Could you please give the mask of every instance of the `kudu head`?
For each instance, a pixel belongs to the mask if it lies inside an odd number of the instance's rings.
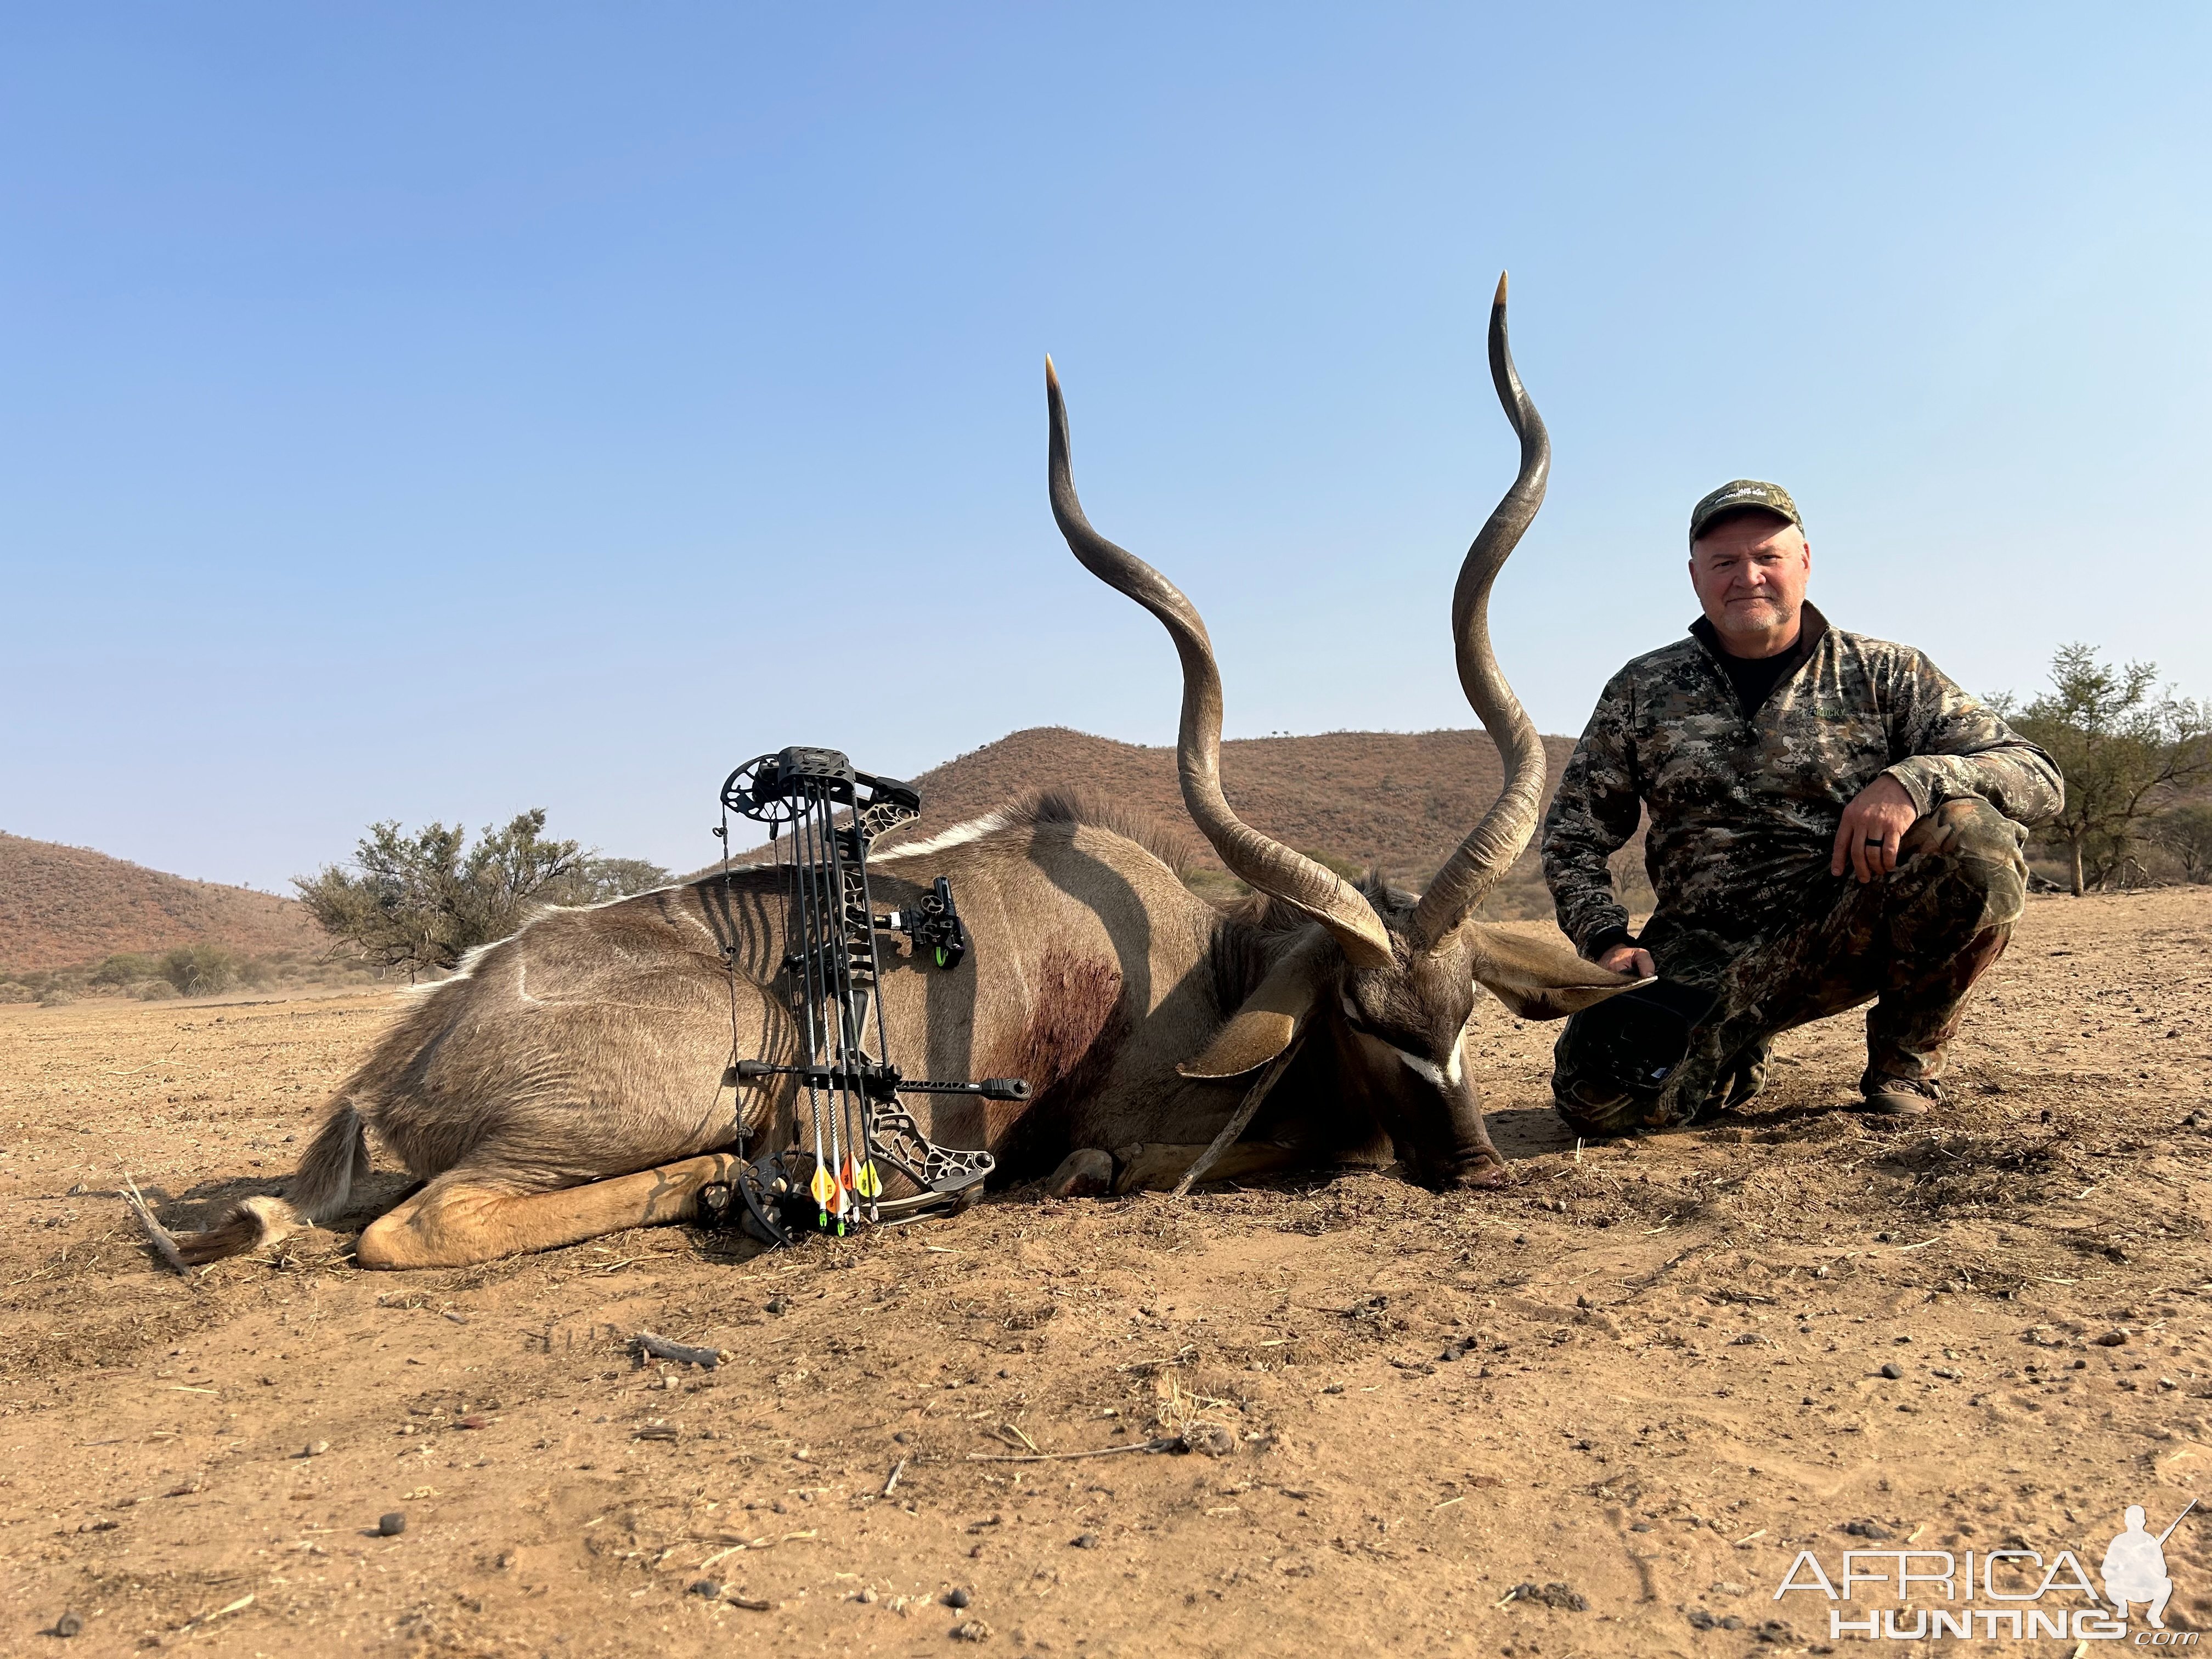
[[[1204,623],[1190,601],[1152,567],[1097,534],[1084,514],[1073,483],[1066,412],[1055,372],[1047,360],[1050,499],[1056,521],[1078,559],[1096,575],[1152,612],[1170,633],[1184,675],[1177,762],[1186,807],[1225,865],[1250,886],[1311,921],[1201,1055],[1180,1067],[1191,1078],[1237,1078],[1267,1065],[1322,1026],[1340,1036],[1339,1078],[1364,1097],[1418,1177],[1435,1185],[1492,1185],[1503,1175],[1463,1061],[1463,1039],[1482,988],[1525,1018],[1559,1018],[1637,982],[1583,961],[1562,943],[1536,940],[1473,920],[1474,908],[1526,847],[1536,824],[1547,763],[1540,738],[1497,665],[1486,612],[1494,578],[1540,507],[1550,458],[1547,434],[1512,365],[1505,330],[1506,283],[1501,276],[1491,314],[1488,345],[1493,381],[1522,448],[1519,474],[1468,550],[1454,592],[1452,629],[1461,684],[1504,763],[1501,793],[1416,902],[1401,902],[1348,885],[1328,868],[1249,827],[1229,808],[1219,781],[1222,683]]]

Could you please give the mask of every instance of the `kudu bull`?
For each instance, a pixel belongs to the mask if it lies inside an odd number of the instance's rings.
[[[1463,1058],[1465,1036],[1483,988],[1523,1017],[1558,1018],[1631,984],[1552,945],[1485,927],[1470,913],[1532,835],[1545,771],[1541,742],[1495,663],[1486,615],[1494,577],[1539,508],[1549,442],[1510,362],[1502,279],[1489,323],[1492,375],[1522,446],[1519,475],[1465,556],[1451,620],[1462,687],[1505,763],[1501,794],[1416,902],[1373,882],[1359,889],[1237,819],[1219,786],[1222,684],[1204,624],[1188,599],[1152,568],[1093,531],[1073,489],[1062,394],[1048,362],[1050,504],[1068,544],[1087,568],[1156,615],[1172,635],[1184,675],[1177,760],[1183,797],[1197,827],[1255,896],[1228,910],[1192,894],[1144,830],[1051,796],[875,859],[879,901],[905,904],[943,873],[957,891],[974,948],[953,973],[891,957],[883,986],[894,1049],[935,1075],[1026,1077],[1032,1098],[919,1108],[933,1139],[991,1148],[1005,1180],[1054,1175],[1060,1191],[1173,1184],[1236,1114],[1241,1135],[1212,1166],[1217,1176],[1398,1157],[1417,1178],[1437,1186],[1493,1186],[1504,1175]],[[729,1082],[732,1058],[789,1056],[792,1018],[778,985],[786,919],[773,871],[745,868],[587,909],[553,909],[477,956],[409,1010],[342,1088],[283,1198],[251,1198],[212,1230],[178,1240],[187,1261],[210,1261],[343,1212],[368,1165],[367,1128],[423,1184],[360,1235],[357,1260],[371,1267],[455,1266],[697,1216],[702,1188],[732,1178],[735,1139],[789,1122],[790,1091]]]

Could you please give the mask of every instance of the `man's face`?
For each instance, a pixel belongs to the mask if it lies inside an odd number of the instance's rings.
[[[1723,520],[1708,529],[1693,546],[1689,565],[1693,586],[1705,615],[1725,640],[1765,643],[1778,629],[1787,630],[1797,618],[1809,577],[1809,544],[1799,529],[1775,515],[1748,512]]]

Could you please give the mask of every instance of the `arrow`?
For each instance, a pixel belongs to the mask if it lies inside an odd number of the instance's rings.
[[[842,1237],[845,1231],[846,1218],[850,1204],[848,1191],[850,1178],[849,1159],[841,1143],[846,1096],[841,1091],[830,1121],[830,1159],[829,1166],[834,1201],[829,1206],[830,1215],[834,1219],[837,1234]]]
[[[822,1128],[822,1115],[818,1096],[810,1090],[810,1105],[811,1109],[815,1169],[811,1185],[811,1193],[817,1201],[817,1224],[827,1228],[830,1206],[838,1192],[837,1183],[824,1157]]]

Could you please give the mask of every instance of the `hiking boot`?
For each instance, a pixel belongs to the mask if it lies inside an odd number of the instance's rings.
[[[1942,1103],[1940,1085],[1933,1080],[1887,1078],[1869,1078],[1863,1082],[1864,1103],[1862,1109],[1872,1115],[1893,1116],[1912,1116],[1930,1114]]]
[[[1651,1103],[1649,1098],[1639,1099],[1599,1079],[1587,1077],[1577,1079],[1564,1088],[1554,1079],[1554,1107],[1562,1119],[1577,1136],[1595,1140],[1632,1135],[1642,1129]]]

